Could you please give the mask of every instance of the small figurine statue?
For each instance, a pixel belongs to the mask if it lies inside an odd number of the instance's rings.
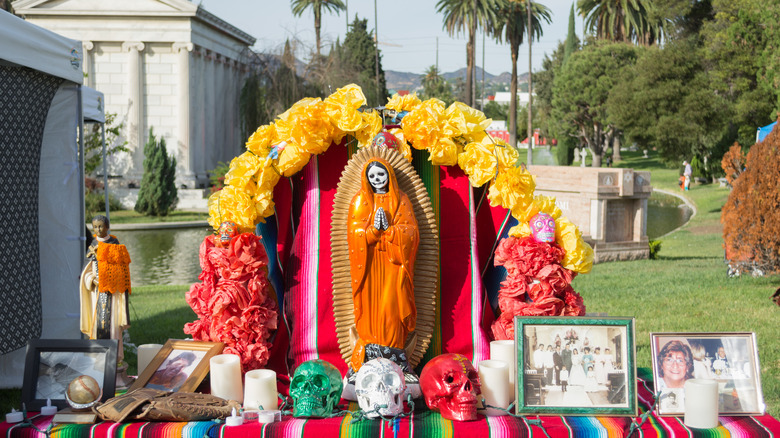
[[[80,329],[91,339],[116,339],[118,343],[117,357],[118,371],[118,383],[122,386],[129,384],[124,375],[127,364],[122,362],[124,358],[122,342],[123,331],[129,328],[129,297],[131,290],[131,285],[129,268],[130,256],[125,246],[120,244],[118,239],[109,233],[109,219],[103,215],[96,215],[92,221],[95,237],[87,251],[88,262],[82,271],[80,285],[81,318]]]
[[[419,232],[413,207],[407,195],[399,189],[393,168],[383,158],[375,157],[366,162],[363,168],[360,190],[354,196],[350,205],[347,225],[353,302],[357,341],[350,362],[350,376],[357,372],[365,361],[378,357],[384,357],[398,363],[407,375],[413,375],[404,350],[408,336],[415,330],[417,318],[413,281],[415,261],[419,243]]]

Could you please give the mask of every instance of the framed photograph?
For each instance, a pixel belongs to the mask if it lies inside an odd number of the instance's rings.
[[[515,317],[515,338],[518,360],[516,386],[516,413],[523,414],[587,415],[635,416],[637,412],[636,370],[635,359],[635,331],[633,318],[585,317]]]
[[[168,340],[151,362],[129,389],[129,391],[144,387],[158,389],[173,392],[194,392],[200,383],[209,372],[209,359],[223,351],[224,343],[183,340]]]
[[[91,376],[97,381],[102,391],[101,402],[114,397],[117,361],[117,340],[43,339],[29,341],[27,349],[22,394],[22,401],[30,411],[36,411],[47,404],[47,399],[51,400],[51,404],[61,409],[68,407],[65,395],[68,386],[72,380],[81,375]]]
[[[763,414],[765,407],[761,388],[759,363],[755,333],[651,333],[652,363],[655,392],[660,394],[657,409],[658,415],[684,415],[684,382],[689,379],[712,379],[718,382],[719,413],[730,416]]]

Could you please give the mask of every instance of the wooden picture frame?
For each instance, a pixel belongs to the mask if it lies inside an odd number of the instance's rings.
[[[96,379],[102,390],[101,402],[115,396],[117,357],[117,340],[45,339],[36,339],[30,341],[27,346],[24,376],[22,391],[22,401],[29,411],[39,411],[41,407],[47,405],[47,399],[51,400],[51,404],[61,409],[69,407],[65,394],[70,381],[81,375],[88,375]]]
[[[221,353],[224,347],[224,343],[186,340],[177,340],[169,339],[130,388],[127,392],[140,388],[148,387],[173,392],[195,392],[198,386],[209,372],[209,358]]]
[[[603,317],[524,317],[516,316],[514,321],[515,327],[515,342],[517,350],[516,414],[635,416],[638,410],[635,353],[635,318]]]
[[[691,378],[712,379],[718,382],[719,414],[730,416],[747,415],[762,415],[765,410],[761,384],[759,360],[755,332],[725,332],[723,333],[651,333],[652,366],[655,394],[660,393],[656,411],[661,416],[683,416],[685,407],[683,386],[685,381]]]

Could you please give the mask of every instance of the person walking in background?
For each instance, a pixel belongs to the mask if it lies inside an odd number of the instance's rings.
[[[684,190],[689,190],[692,176],[692,168],[690,164],[686,159],[683,163],[684,167],[683,175],[684,179]]]

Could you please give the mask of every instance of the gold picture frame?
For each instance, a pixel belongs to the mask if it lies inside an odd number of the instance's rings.
[[[209,371],[209,361],[211,357],[221,353],[224,347],[224,343],[199,341],[169,339],[138,378],[129,389],[128,392],[141,388],[147,387],[174,392],[194,392],[205,377]]]

